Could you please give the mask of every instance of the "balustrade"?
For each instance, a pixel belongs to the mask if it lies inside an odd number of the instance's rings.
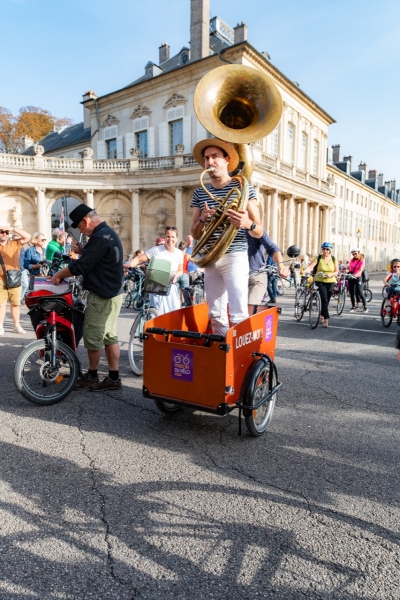
[[[83,171],[83,159],[60,158],[54,157],[44,158],[44,170],[52,170],[75,171]]]
[[[198,166],[198,164],[193,155],[185,155],[183,158],[183,165],[186,166]]]
[[[7,154],[0,153],[0,166],[14,167],[17,168],[34,168],[34,157],[30,156],[19,155]]]
[[[159,157],[155,158],[145,158],[139,159],[139,170],[157,169],[161,169],[174,168],[175,164],[175,160],[174,157]]]
[[[129,160],[113,159],[106,160],[93,160],[93,170],[100,171],[105,171],[109,172],[114,171],[125,171],[129,170]]]
[[[268,155],[264,153],[261,153],[261,163],[266,165],[270,167],[276,167],[276,158]]]

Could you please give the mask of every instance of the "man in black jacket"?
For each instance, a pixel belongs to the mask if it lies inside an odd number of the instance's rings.
[[[83,248],[76,242],[72,244],[73,251],[81,255],[79,260],[74,260],[66,267],[56,273],[51,280],[58,285],[65,277],[82,275],[84,288],[89,291],[86,310],[83,337],[84,345],[88,352],[89,364],[89,371],[77,380],[77,389],[89,389],[93,391],[101,391],[118,390],[123,387],[119,375],[119,361],[120,351],[116,329],[117,320],[122,302],[123,282],[123,249],[119,238],[115,231],[99,218],[96,212],[91,208],[85,205],[80,205],[69,214],[73,227],[89,237],[89,241]],[[105,351],[109,368],[109,374],[100,383],[97,371],[103,347]]]

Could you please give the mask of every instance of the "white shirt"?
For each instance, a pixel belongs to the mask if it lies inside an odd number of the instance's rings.
[[[173,252],[169,252],[164,245],[161,246],[155,246],[146,251],[146,254],[150,260],[153,255],[171,262],[171,268],[170,273],[173,275],[178,271],[179,265],[183,264],[183,252],[175,247]]]

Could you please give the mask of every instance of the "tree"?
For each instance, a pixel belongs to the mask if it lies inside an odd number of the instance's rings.
[[[18,140],[15,129],[16,119],[9,110],[4,107],[0,107],[0,151],[7,153],[13,153],[18,152],[19,147]]]
[[[22,137],[26,136],[33,139],[35,143],[59,127],[71,125],[73,121],[67,118],[55,118],[49,111],[32,106],[21,107],[18,117],[13,116],[11,112],[7,109],[0,107],[0,150],[9,153],[15,153],[21,151],[22,147]]]

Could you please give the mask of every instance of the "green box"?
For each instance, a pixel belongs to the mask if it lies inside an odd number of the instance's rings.
[[[162,295],[168,295],[173,277],[171,273],[171,262],[167,260],[154,256],[151,259],[147,270],[143,288],[145,292],[156,293]]]

